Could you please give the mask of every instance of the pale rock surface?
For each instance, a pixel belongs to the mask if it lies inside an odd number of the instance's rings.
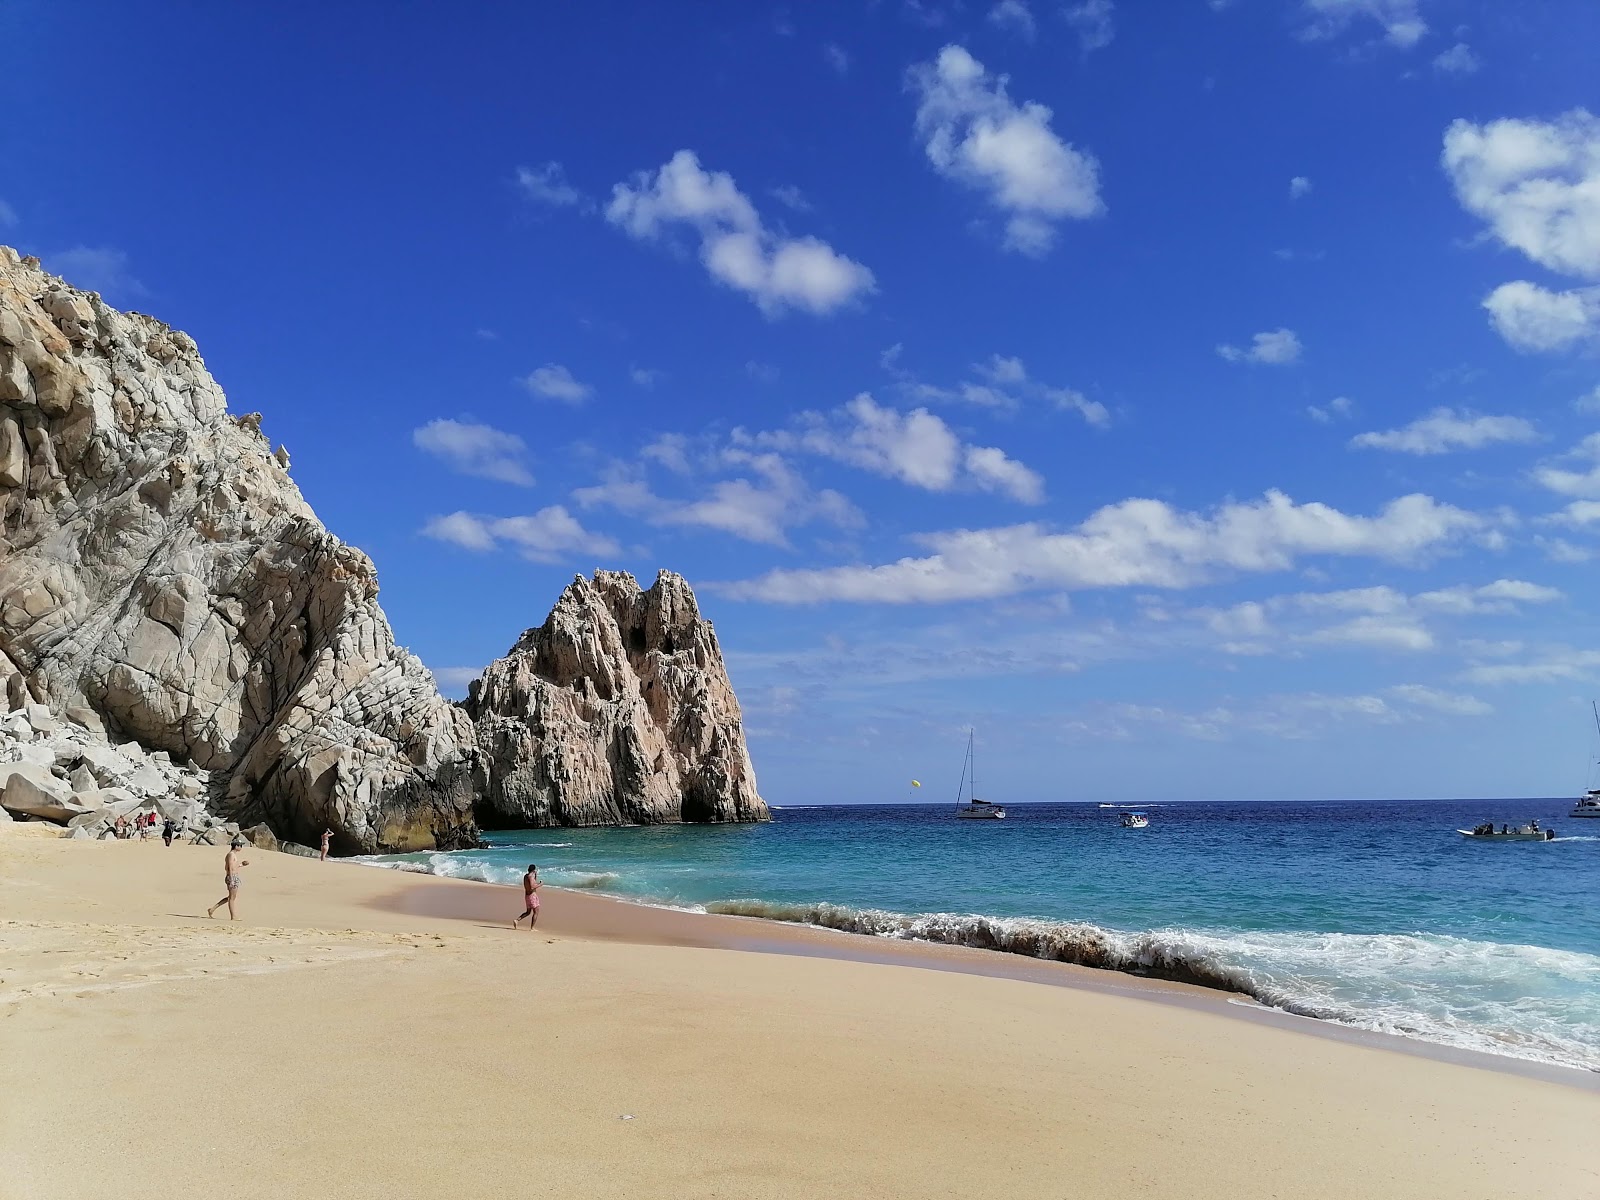
[[[8,729],[73,720],[84,734],[163,752],[207,775],[212,804],[250,823],[265,821],[286,836],[312,837],[331,826],[342,851],[406,850],[471,844],[477,756],[467,716],[440,696],[422,663],[393,642],[370,559],[325,530],[287,475],[287,452],[274,453],[255,414],[234,418],[189,337],[141,313],[121,313],[0,246],[0,695]],[[95,779],[149,792],[162,765],[89,760]]]
[[[598,571],[591,580],[580,576],[566,589],[543,626],[528,630],[505,658],[495,661],[471,687],[463,707],[472,716],[488,772],[487,790],[479,809],[479,823],[491,827],[765,820],[770,814],[757,792],[739,710],[711,623],[701,618],[693,591],[682,577],[664,570],[646,591],[626,572]]]

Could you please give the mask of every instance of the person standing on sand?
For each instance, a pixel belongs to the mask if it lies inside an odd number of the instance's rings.
[[[525,911],[512,922],[514,930],[523,918],[530,919],[530,932],[536,927],[540,905],[537,893],[542,885],[538,878],[536,864],[530,864],[523,880],[525,895]]]
[[[170,848],[176,832],[176,823],[169,817],[164,820],[162,830],[162,839],[166,847]]]
[[[239,856],[246,843],[242,837],[235,837],[230,844],[230,848],[225,857],[225,874],[226,896],[207,909],[208,918],[213,916],[216,909],[226,904],[229,910],[231,920],[237,920],[236,906],[237,894],[243,879],[239,872],[242,867],[249,865],[249,861]]]
[[[329,852],[332,833],[331,829],[325,828],[321,836],[320,857],[320,861],[326,861]]]

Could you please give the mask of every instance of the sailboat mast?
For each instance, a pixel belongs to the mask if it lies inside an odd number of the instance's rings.
[[[976,801],[975,770],[975,728],[969,730],[969,756],[971,756],[972,766],[970,778],[970,784],[971,790],[969,794],[970,799]]]

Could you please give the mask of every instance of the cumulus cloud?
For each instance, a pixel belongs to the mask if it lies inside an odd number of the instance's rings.
[[[1031,43],[1036,37],[1036,22],[1025,0],[1000,0],[991,7],[987,16],[988,22],[996,27],[1016,35]]]
[[[1492,714],[1494,710],[1491,705],[1474,696],[1450,692],[1419,684],[1396,685],[1387,689],[1385,693],[1393,699],[1416,707],[1430,710],[1447,715],[1464,716],[1484,716]]]
[[[1538,440],[1538,432],[1530,422],[1519,417],[1478,415],[1467,411],[1440,407],[1402,427],[1386,431],[1362,433],[1351,439],[1350,445],[1355,448],[1374,449],[1419,455],[1437,455],[1459,450],[1471,450],[1498,443],[1528,443]]]
[[[1287,570],[1309,555],[1364,556],[1399,562],[1414,561],[1485,528],[1485,519],[1419,494],[1398,498],[1370,517],[1348,515],[1322,503],[1299,504],[1275,490],[1255,502],[1227,502],[1209,514],[1185,512],[1153,499],[1130,499],[1100,509],[1073,530],[1054,531],[1041,524],[930,533],[914,538],[932,553],[882,565],[775,571],[756,579],[724,586],[735,596],[781,603],[851,602],[922,603],[989,598],[1046,588],[1066,590],[1137,586],[1176,588],[1192,586],[1227,571],[1259,572]]]
[[[1548,122],[1505,118],[1482,125],[1458,119],[1446,130],[1442,161],[1462,206],[1485,221],[1496,239],[1553,271],[1583,278],[1600,278],[1600,119],[1578,108]]]
[[[1431,650],[1434,645],[1433,635],[1425,628],[1413,619],[1373,616],[1363,616],[1316,631],[1305,638],[1307,642],[1336,645],[1356,645],[1385,650],[1396,650],[1416,652]]]
[[[567,367],[557,364],[546,364],[533,371],[519,382],[529,393],[538,398],[553,400],[571,405],[581,405],[593,395],[593,388],[589,385],[578,381]]]
[[[1600,433],[1589,435],[1570,451],[1552,463],[1537,468],[1534,473],[1535,481],[1550,490],[1562,495],[1583,498],[1600,498]],[[1574,462],[1575,466],[1559,465],[1564,462]]]
[[[1515,349],[1534,352],[1550,352],[1571,349],[1590,343],[1600,343],[1600,287],[1586,287],[1560,291],[1554,291],[1528,281],[1514,281],[1497,287],[1483,302],[1495,329]]]
[[[875,291],[873,272],[814,237],[792,237],[766,227],[754,206],[728,173],[705,171],[693,150],[681,150],[656,172],[639,171],[630,182],[615,185],[605,218],[638,240],[658,240],[674,227],[688,227],[699,237],[701,262],[714,280],[747,296],[769,317],[794,309],[822,316]]]
[[[1545,523],[1565,525],[1572,528],[1585,529],[1600,525],[1600,500],[1578,500],[1570,503],[1561,510],[1542,519]]]
[[[1503,119],[1480,125],[1463,119],[1451,123],[1445,134],[1442,162],[1463,208],[1484,220],[1491,236],[1552,271],[1586,281],[1600,280],[1600,120],[1584,109],[1575,109],[1551,121]],[[1494,326],[1514,348],[1532,351],[1557,351],[1600,342],[1600,286],[1556,290],[1522,279],[1496,288],[1483,302]]]
[[[850,56],[843,48],[834,43],[826,43],[823,48],[823,55],[828,64],[840,75],[848,73],[850,65]]]
[[[1044,500],[1044,481],[1040,475],[997,448],[966,444],[941,418],[922,407],[903,413],[878,403],[865,392],[835,412],[801,414],[795,428],[751,434],[738,431],[735,438],[757,447],[818,455],[929,491],[942,492],[961,490],[995,492],[1022,503],[1037,504]]]
[[[445,667],[428,669],[441,689],[452,691],[463,691],[483,674],[483,667]]]
[[[1272,365],[1288,365],[1299,361],[1303,347],[1297,335],[1286,327],[1275,330],[1256,333],[1253,337],[1251,347],[1242,348],[1229,344],[1219,344],[1216,349],[1219,356],[1230,362],[1241,362]]]
[[[424,536],[480,553],[509,547],[531,561],[543,563],[561,562],[580,554],[608,557],[620,554],[620,546],[611,538],[586,530],[563,506],[550,506],[530,515],[506,517],[485,517],[461,511],[432,518],[421,531]]]
[[[1017,105],[1007,94],[1007,77],[992,75],[961,46],[949,45],[932,61],[915,65],[908,74],[908,85],[919,97],[915,126],[931,165],[941,174],[978,191],[1006,218],[1004,248],[1037,258],[1050,250],[1059,220],[1091,217],[1103,212],[1096,159],[1062,141],[1051,128],[1052,110],[1033,101]]]
[[[1463,76],[1475,73],[1481,65],[1479,58],[1466,43],[1458,43],[1437,55],[1432,61],[1433,69],[1442,74]]]
[[[744,447],[726,447],[689,459],[689,446],[685,440],[667,448],[666,454],[678,453],[700,480],[713,471],[737,473],[739,477],[711,482],[701,495],[689,499],[656,495],[640,470],[619,463],[600,484],[575,490],[572,496],[582,508],[607,507],[639,518],[654,526],[710,528],[748,541],[787,548],[787,530],[820,521],[842,528],[859,528],[862,515],[836,490],[814,490],[778,453],[756,452]]]
[[[0,199],[0,228],[11,228],[19,225],[19,218],[14,208],[4,201]]]
[[[1368,21],[1377,23],[1383,31],[1383,40],[1394,47],[1405,49],[1412,47],[1426,35],[1428,28],[1420,15],[1418,0],[1303,0],[1303,8],[1309,20],[1302,35],[1313,40],[1336,37],[1347,31],[1352,25]]]
[[[1077,34],[1082,52],[1087,54],[1109,45],[1114,38],[1113,5],[1112,0],[1082,0],[1063,9],[1062,16]]]
[[[1323,424],[1330,424],[1337,420],[1347,419],[1353,415],[1354,404],[1347,396],[1337,396],[1323,406],[1309,405],[1306,409],[1307,415],[1316,422]]]
[[[585,209],[592,207],[592,201],[567,181],[561,164],[554,160],[534,167],[521,166],[517,169],[516,180],[519,189],[526,198],[537,204],[555,208],[570,207]]]
[[[1600,651],[1556,648],[1540,656],[1515,663],[1508,662],[1475,665],[1462,672],[1460,678],[1468,682],[1490,685],[1517,684],[1533,684],[1593,680],[1600,665]]]
[[[637,386],[647,389],[653,389],[656,383],[665,375],[661,369],[632,367],[629,373],[630,380]]]
[[[1291,199],[1297,199],[1309,194],[1313,189],[1310,179],[1304,176],[1296,176],[1291,179],[1289,186],[1289,194]]]
[[[448,419],[436,419],[413,431],[412,438],[416,447],[439,458],[459,473],[522,486],[533,486],[534,479],[527,465],[527,446],[520,436],[488,425]]]

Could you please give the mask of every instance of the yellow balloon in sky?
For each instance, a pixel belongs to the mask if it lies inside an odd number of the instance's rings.
[[[911,786],[919,788],[922,786],[919,781],[915,780],[911,780]]]

